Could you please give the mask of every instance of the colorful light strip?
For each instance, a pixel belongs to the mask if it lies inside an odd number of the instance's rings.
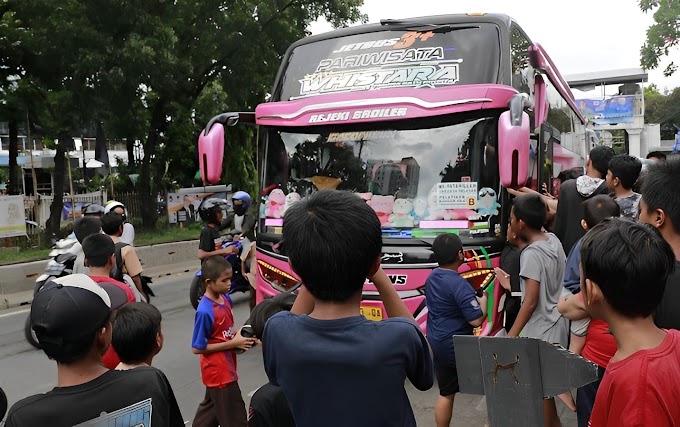
[[[286,278],[297,282],[299,280],[288,273],[273,266],[261,260],[257,260],[258,263],[261,267],[266,269],[272,272],[280,275]],[[261,271],[262,276],[265,277],[265,273],[264,275]]]

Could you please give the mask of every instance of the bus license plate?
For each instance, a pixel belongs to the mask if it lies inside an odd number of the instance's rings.
[[[383,319],[383,315],[382,308],[377,307],[360,306],[360,313],[369,320],[375,321],[379,321]]]

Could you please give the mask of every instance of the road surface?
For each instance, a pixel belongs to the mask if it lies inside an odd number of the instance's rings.
[[[188,427],[198,405],[204,395],[204,387],[201,382],[198,356],[193,354],[190,349],[194,312],[188,302],[188,289],[192,274],[187,273],[155,280],[152,286],[157,296],[152,302],[161,310],[163,316],[164,348],[154,360],[154,365],[164,371],[170,381]],[[6,392],[10,405],[22,398],[33,394],[46,392],[55,386],[56,366],[42,352],[31,347],[24,339],[23,328],[29,307],[20,307],[12,310],[0,311],[0,385]],[[256,348],[238,356],[239,383],[247,406],[253,391],[266,382],[266,375],[263,368],[261,348]],[[484,397],[460,394],[456,397],[454,411],[453,426],[481,427],[486,425],[486,410]],[[407,382],[407,390],[419,426],[434,426],[434,403],[438,394],[437,386],[426,392],[420,392]],[[247,294],[239,294],[234,297],[234,317],[237,326],[243,325],[248,316]],[[564,427],[576,426],[576,416],[560,403],[559,407]]]

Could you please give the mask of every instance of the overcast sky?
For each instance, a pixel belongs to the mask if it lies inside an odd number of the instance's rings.
[[[418,0],[411,2],[405,0],[364,0],[362,11],[368,15],[370,23],[387,18],[403,18],[453,13],[482,12],[507,14],[513,17],[533,41],[542,44],[563,75],[604,70],[639,67],[639,51],[646,37],[646,30],[654,21],[651,13],[644,14],[639,8],[636,0],[550,0],[541,2],[533,0]],[[658,69],[649,71],[649,82],[654,83],[661,89],[671,89],[680,86],[680,70],[670,78],[663,77],[663,70],[671,59],[665,58]],[[331,26],[324,21],[312,24],[311,31],[315,34],[331,30]],[[680,66],[680,48],[675,48],[669,57]],[[607,90],[608,95],[617,90],[612,87]]]

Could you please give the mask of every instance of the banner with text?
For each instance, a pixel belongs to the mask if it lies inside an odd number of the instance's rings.
[[[633,122],[635,106],[635,95],[630,95],[626,96],[616,96],[604,99],[579,99],[575,101],[582,114],[595,124],[606,124],[629,123]]]
[[[26,226],[23,196],[20,195],[16,196],[0,196],[0,238],[26,235]]]

